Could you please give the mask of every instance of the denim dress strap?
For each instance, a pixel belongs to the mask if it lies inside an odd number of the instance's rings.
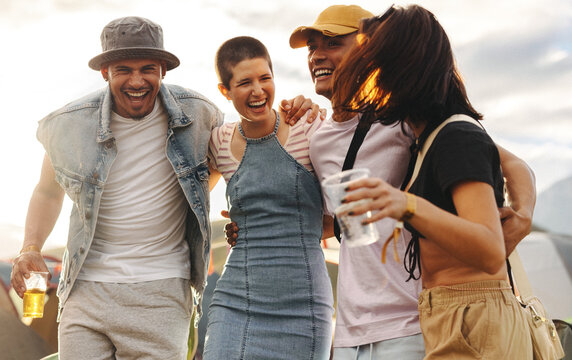
[[[274,128],[272,133],[271,133],[260,138],[249,138],[245,135],[240,122],[238,124],[238,129],[242,137],[249,142],[255,142],[264,141],[276,135],[277,133],[280,121],[280,118],[278,113],[276,113],[276,119]]]

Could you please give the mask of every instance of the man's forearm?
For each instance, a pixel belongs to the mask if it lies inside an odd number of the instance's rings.
[[[519,243],[523,239],[530,233],[532,225],[532,220],[536,198],[536,194],[535,177],[533,172],[524,161],[515,156],[509,152],[499,147],[499,153],[501,157],[501,165],[505,176],[509,202],[505,208],[500,209],[500,213],[505,243],[506,254],[509,255]]]
[[[505,151],[500,151],[501,159],[501,164],[506,181],[506,185],[510,202],[510,206],[516,211],[532,219],[536,198],[536,193],[535,176],[533,171],[524,161],[507,151],[503,149]]]

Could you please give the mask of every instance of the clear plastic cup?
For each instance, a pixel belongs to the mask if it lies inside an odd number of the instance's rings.
[[[48,276],[49,272],[42,272],[32,271],[28,279],[24,278],[26,287],[26,289],[23,300],[23,316],[33,318],[42,318],[44,311],[45,295],[47,288]]]
[[[339,206],[336,210],[336,217],[342,233],[342,241],[349,247],[354,247],[368,245],[377,241],[380,236],[374,223],[370,223],[366,225],[361,224],[363,220],[371,216],[371,212],[369,211],[360,215],[348,215],[347,213],[355,207],[372,201],[371,199],[364,199],[357,201]]]
[[[355,180],[369,177],[370,173],[369,169],[361,168],[346,170],[328,177],[321,182],[324,193],[324,195],[328,209],[335,211],[341,205],[341,201],[346,194],[345,189],[350,182]]]

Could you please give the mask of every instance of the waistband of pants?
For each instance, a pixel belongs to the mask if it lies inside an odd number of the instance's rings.
[[[504,301],[511,301],[515,298],[511,287],[506,280],[487,280],[452,285],[444,286],[438,286],[428,289],[424,289],[419,296],[419,305],[429,306],[458,304],[460,302],[466,303],[486,299],[496,299]]]

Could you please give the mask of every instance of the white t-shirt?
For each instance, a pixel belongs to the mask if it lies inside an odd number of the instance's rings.
[[[384,241],[392,233],[395,222],[393,219],[384,219],[375,223],[380,236],[379,241],[367,246],[349,248],[341,241],[337,288],[337,310],[334,343],[334,347],[351,347],[421,333],[417,305],[418,297],[421,290],[421,281],[405,281],[408,277],[402,262],[397,263],[393,260],[391,247],[385,264],[381,263],[381,252]],[[412,143],[414,137],[403,134],[400,126],[385,126],[375,122],[367,134],[362,145],[358,151],[353,168],[368,168],[371,172],[371,176],[383,179],[395,187],[400,187],[405,176],[410,157],[409,147]],[[328,119],[310,140],[310,157],[319,181],[330,175],[340,172],[358,121],[356,117],[348,121],[340,123]],[[400,259],[403,259],[410,234],[404,231],[397,244]],[[332,214],[334,209],[326,209],[327,213]]]
[[[158,100],[152,112],[144,118],[137,120],[124,118],[115,113],[112,114],[111,128],[117,147],[117,155],[112,165],[102,196],[93,242],[78,277],[83,280],[106,282],[129,283],[180,277],[190,280],[190,262],[188,245],[185,240],[185,221],[188,205],[171,164],[166,154],[167,114]]]

